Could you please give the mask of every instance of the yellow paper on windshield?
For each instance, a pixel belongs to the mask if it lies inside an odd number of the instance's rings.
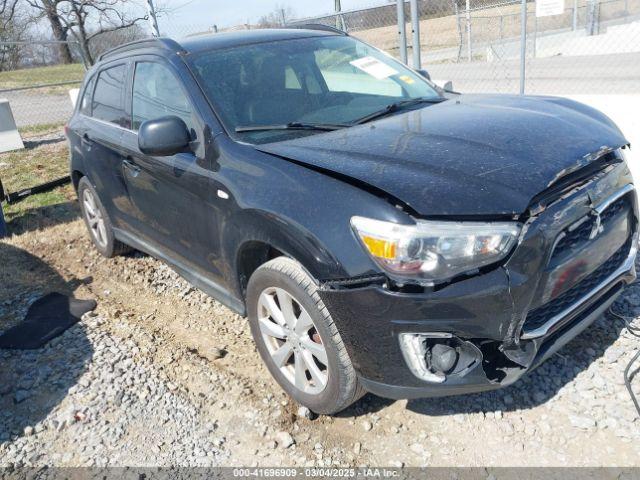
[[[387,78],[398,73],[395,69],[373,57],[368,56],[350,62],[350,64],[372,76],[379,80]]]

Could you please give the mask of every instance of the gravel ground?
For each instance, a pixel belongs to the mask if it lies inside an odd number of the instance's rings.
[[[83,224],[78,220],[18,235],[0,246],[0,332],[19,320],[32,300],[49,291],[73,292],[77,298],[96,298],[99,308],[40,351],[0,351],[0,467],[9,465],[60,466],[110,465],[155,466],[309,465],[462,466],[516,466],[525,465],[636,466],[640,464],[640,423],[623,384],[623,370],[640,343],[623,329],[624,322],[608,314],[529,376],[504,390],[462,397],[395,402],[368,395],[339,416],[309,419],[309,412],[291,403],[269,376],[252,344],[247,321],[188,285],[162,263],[140,253],[109,260],[99,257],[90,246]],[[614,308],[625,315],[640,317],[640,283],[629,288]]]

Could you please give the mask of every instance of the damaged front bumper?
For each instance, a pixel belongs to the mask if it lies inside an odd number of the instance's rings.
[[[539,365],[603,314],[627,285],[636,279],[635,262],[638,238],[638,217],[636,196],[625,165],[577,190],[530,219],[516,251],[504,266],[434,289],[418,289],[411,291],[389,288],[388,284],[357,285],[352,283],[324,285],[318,293],[331,313],[363,386],[372,393],[389,398],[415,398],[462,394],[495,389],[510,384]],[[445,352],[445,360],[434,357],[436,344],[438,352]],[[456,351],[454,365],[446,362],[452,358],[451,349]]]
[[[342,290],[323,290],[320,295],[332,314],[363,385],[367,390],[377,395],[390,398],[414,398],[453,395],[484,391],[509,385],[544,361],[603,314],[622,291],[624,285],[635,280],[634,252],[625,263],[629,268],[591,296],[588,302],[568,316],[564,327],[545,336],[520,342],[522,349],[531,353],[525,365],[518,364],[504,354],[500,326],[509,322],[511,311],[506,301],[508,294],[507,277],[502,269],[489,275],[468,280],[451,286],[455,290],[416,295],[392,292],[380,286],[374,286]],[[472,369],[461,375],[448,376],[443,382],[426,382],[412,373],[405,360],[399,341],[400,335],[407,332],[431,335],[435,332],[445,332],[464,342],[469,342],[479,350],[482,356]]]

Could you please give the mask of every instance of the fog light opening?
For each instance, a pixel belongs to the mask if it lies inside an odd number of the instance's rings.
[[[458,351],[454,348],[448,345],[438,343],[427,350],[426,358],[427,364],[435,373],[448,374],[452,372],[458,361],[459,357]]]
[[[405,360],[413,374],[425,381],[433,383],[442,383],[450,376],[463,377],[482,361],[482,354],[476,346],[469,342],[465,341],[446,333],[402,333],[400,337],[400,343]]]

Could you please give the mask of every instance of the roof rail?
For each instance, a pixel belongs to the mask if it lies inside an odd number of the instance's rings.
[[[100,61],[115,54],[137,49],[145,46],[161,48],[169,50],[176,54],[185,51],[181,45],[173,39],[162,37],[160,38],[147,38],[126,43],[113,48],[100,55],[98,61]]]
[[[348,36],[348,33],[335,27],[329,26],[328,25],[309,23],[311,24],[302,24],[290,25],[286,28],[299,29],[303,29],[323,31],[331,32],[346,36]]]

